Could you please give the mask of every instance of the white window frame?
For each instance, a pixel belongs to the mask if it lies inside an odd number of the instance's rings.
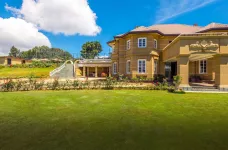
[[[158,43],[157,39],[154,39],[154,48],[157,49],[158,47]]]
[[[141,38],[138,38],[138,48],[146,48],[147,46],[147,38],[145,37]],[[142,42],[142,46],[140,46],[140,40],[143,40],[141,41],[145,40],[145,44],[144,46]]]
[[[117,62],[114,62],[113,65],[113,74],[117,74]]]
[[[158,60],[156,58],[154,61],[154,73],[155,75],[158,74]]]
[[[138,59],[138,61],[137,70],[139,74],[146,74],[146,66],[147,68],[146,63],[146,59]],[[140,67],[143,67],[139,65],[140,63],[140,61],[145,61],[145,72],[141,71],[144,69],[142,68],[140,73]]]
[[[128,51],[131,47],[131,40],[127,40],[126,47],[126,48]]]
[[[207,74],[207,67],[208,69],[207,64],[207,60],[199,60],[199,74]],[[201,68],[201,61],[203,64],[203,68]],[[202,71],[202,69],[203,69],[203,70]],[[205,72],[205,70],[206,70],[206,71]]]
[[[126,63],[126,74],[130,74],[131,73],[131,69],[129,68],[131,68],[131,64],[128,63],[132,63],[131,62],[129,59]]]

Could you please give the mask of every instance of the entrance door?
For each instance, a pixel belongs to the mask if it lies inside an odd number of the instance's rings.
[[[11,65],[12,63],[12,62],[11,58],[7,58],[7,65]]]
[[[177,75],[177,62],[171,62],[171,79],[173,79],[173,77]]]

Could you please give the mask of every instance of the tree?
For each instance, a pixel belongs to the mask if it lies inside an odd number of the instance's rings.
[[[101,51],[102,51],[102,47],[100,43],[101,42],[95,41],[90,41],[92,42],[87,42],[84,44],[83,44],[81,52],[81,56],[86,59],[94,59],[94,57],[98,56]]]
[[[33,48],[32,49],[27,51],[21,52],[21,57],[25,59],[34,59],[32,58],[41,59],[45,59],[43,58],[50,59],[59,59],[66,60],[73,59],[72,55],[68,52],[58,48],[50,48],[46,46],[41,46],[39,47],[37,46]]]
[[[20,54],[20,50],[13,46],[10,50],[9,56],[14,57],[18,57]]]

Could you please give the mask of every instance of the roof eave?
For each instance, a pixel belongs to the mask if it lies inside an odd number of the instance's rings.
[[[114,36],[114,38],[120,38],[125,36],[129,34],[145,33],[155,33],[159,34],[163,36],[177,36],[181,34],[176,33],[178,34],[165,34],[161,32],[158,30],[150,30],[148,31],[131,31],[124,34],[120,36]]]
[[[228,27],[221,27],[219,28],[211,28],[200,31],[196,32],[197,33],[201,33],[215,30],[228,30]]]

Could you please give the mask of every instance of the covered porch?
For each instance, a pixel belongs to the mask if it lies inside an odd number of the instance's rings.
[[[76,77],[82,77],[99,78],[104,78],[110,76],[111,76],[111,60],[107,59],[86,59],[82,60],[78,61],[79,62],[75,64],[76,72]]]
[[[182,81],[180,87],[184,90],[191,90],[196,87],[218,88],[219,90],[226,91],[228,90],[228,36],[227,39],[220,39],[216,37],[208,39],[207,35],[198,35],[193,39],[192,35],[188,36],[183,34],[183,37],[179,37],[175,40],[163,51],[163,55],[165,66],[165,74],[171,81],[173,78],[173,76],[178,75],[182,77]]]
[[[213,53],[207,54],[197,53],[193,53],[195,54],[191,54],[188,59],[189,63],[188,66],[189,64],[189,82],[192,83],[199,83],[203,81],[205,81],[205,83],[212,84],[215,80],[215,67],[216,63],[214,55],[215,56],[217,54]],[[171,60],[173,61],[166,62],[166,77],[171,80],[175,76],[177,75],[178,67],[178,58]]]

